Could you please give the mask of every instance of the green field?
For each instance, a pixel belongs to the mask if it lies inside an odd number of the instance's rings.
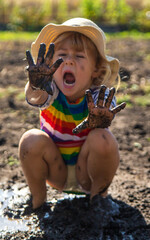
[[[0,41],[30,41],[34,41],[38,35],[38,32],[33,32],[15,31],[17,32],[9,31],[0,31]],[[137,31],[122,31],[124,32],[119,32],[110,34],[106,33],[106,36],[108,40],[114,38],[127,38],[129,37],[135,40],[144,39],[150,39],[150,32],[144,33]]]

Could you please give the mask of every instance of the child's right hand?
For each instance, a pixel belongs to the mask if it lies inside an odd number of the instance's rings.
[[[53,95],[53,92],[51,87],[52,77],[55,72],[63,61],[62,57],[61,59],[60,57],[52,66],[51,63],[54,53],[54,45],[52,42],[50,45],[47,53],[45,59],[44,57],[46,49],[46,46],[43,42],[42,44],[41,42],[40,47],[38,54],[37,63],[35,64],[34,62],[31,54],[30,51],[26,51],[26,56],[28,63],[29,67],[28,65],[27,69],[29,73],[29,78],[30,86],[31,86],[33,90],[40,89],[45,91],[49,94]]]

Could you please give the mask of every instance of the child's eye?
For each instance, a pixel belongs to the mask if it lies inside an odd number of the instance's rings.
[[[84,58],[84,56],[83,55],[79,55],[79,54],[75,56],[78,58]]]
[[[65,57],[67,55],[65,53],[61,53],[57,55],[60,57]]]

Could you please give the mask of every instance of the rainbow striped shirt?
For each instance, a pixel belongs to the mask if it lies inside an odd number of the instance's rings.
[[[86,138],[90,130],[91,129],[86,129],[81,132],[82,133],[77,134],[73,134],[72,130],[87,117],[88,113],[86,98],[84,97],[78,100],[78,102],[74,104],[70,104],[67,100],[66,98],[60,90],[57,97],[49,107],[41,111],[40,117],[41,129],[44,131],[51,137],[58,147],[64,160],[66,164],[72,165],[76,164],[78,156],[80,149]]]
[[[85,96],[80,99],[74,104],[68,102],[65,96],[55,85],[54,94],[53,96],[49,96],[45,104],[41,106],[37,106],[41,108],[40,113],[40,118],[41,130],[45,131],[53,140],[59,149],[64,160],[67,165],[72,165],[76,164],[81,147],[85,140],[90,130],[91,129],[86,129],[81,132],[77,134],[73,134],[72,130],[88,116],[88,110],[86,98]],[[96,103],[99,91],[99,88],[95,88],[91,90],[93,99],[96,105]],[[111,106],[112,107],[116,106],[116,101],[114,96]],[[109,93],[108,88],[105,93],[105,100]]]

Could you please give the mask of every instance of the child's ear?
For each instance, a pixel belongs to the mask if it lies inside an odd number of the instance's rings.
[[[96,66],[92,74],[92,76],[93,78],[104,77],[104,76],[106,73],[106,69],[102,68],[104,67],[96,68]]]
[[[92,74],[92,77],[93,79],[98,77],[98,73],[97,69],[95,69]]]
[[[94,78],[98,78],[100,75],[100,69],[95,67],[94,72],[93,70],[92,77]]]

